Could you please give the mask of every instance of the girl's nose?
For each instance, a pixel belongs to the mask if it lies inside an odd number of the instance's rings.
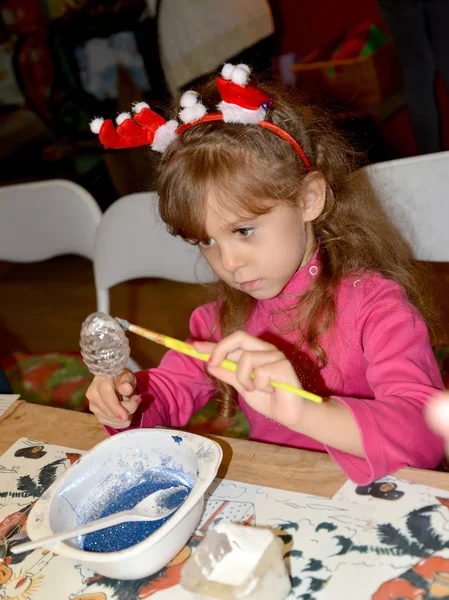
[[[222,268],[226,271],[230,273],[234,272],[239,268],[243,266],[244,260],[242,256],[235,251],[229,248],[225,249],[221,248],[221,258]]]

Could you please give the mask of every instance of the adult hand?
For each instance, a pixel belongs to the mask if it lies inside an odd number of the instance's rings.
[[[425,415],[428,423],[432,430],[443,438],[445,445],[446,451],[449,455],[449,392],[442,392],[430,400],[425,409]]]

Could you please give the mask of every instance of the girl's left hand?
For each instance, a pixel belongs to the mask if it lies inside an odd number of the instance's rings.
[[[211,375],[231,385],[242,395],[249,406],[261,414],[291,429],[296,429],[301,419],[305,402],[303,398],[269,385],[270,380],[290,384],[296,387],[302,387],[292,365],[287,359],[275,346],[248,334],[242,331],[238,331],[231,334],[216,344],[209,342],[197,342],[193,344],[197,352],[211,353],[211,358],[208,364],[208,369]],[[237,372],[232,372],[218,366],[226,358],[237,363]],[[250,377],[254,371],[254,378]]]

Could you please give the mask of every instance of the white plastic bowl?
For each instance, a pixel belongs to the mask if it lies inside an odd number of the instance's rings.
[[[181,507],[157,530],[141,542],[126,549],[114,552],[95,552],[82,550],[78,547],[76,539],[58,543],[51,548],[56,553],[71,559],[106,577],[121,579],[139,579],[153,574],[168,564],[184,546],[199,523],[203,509],[204,495],[216,474],[222,458],[221,447],[215,442],[194,434],[167,429],[138,429],[117,434],[98,444],[79,460],[58,480],[49,488],[33,507],[28,518],[27,531],[32,541],[78,525],[76,513],[90,496],[92,502],[101,490],[102,482],[108,474],[115,476],[122,473],[124,478],[129,478],[138,466],[153,469],[163,466],[182,470],[186,477],[193,482],[193,488]]]

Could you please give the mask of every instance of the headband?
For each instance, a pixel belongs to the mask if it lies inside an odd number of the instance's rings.
[[[207,114],[206,107],[200,102],[198,93],[192,90],[185,92],[180,99],[181,108],[179,115],[182,125],[175,120],[166,121],[163,117],[153,111],[146,102],[140,102],[133,105],[134,116],[127,112],[121,113],[116,120],[117,126],[109,119],[96,118],[91,121],[90,128],[93,133],[98,134],[101,143],[105,149],[120,149],[150,145],[153,150],[163,153],[174,139],[186,129],[199,124],[214,121],[221,121],[229,123],[256,124],[270,130],[291,144],[309,172],[313,171],[311,165],[304,151],[294,138],[283,129],[265,119],[267,111],[273,106],[270,97],[264,90],[248,83],[250,68],[244,64],[237,65],[225,64],[220,77],[216,81],[221,100],[217,107],[219,112]]]

